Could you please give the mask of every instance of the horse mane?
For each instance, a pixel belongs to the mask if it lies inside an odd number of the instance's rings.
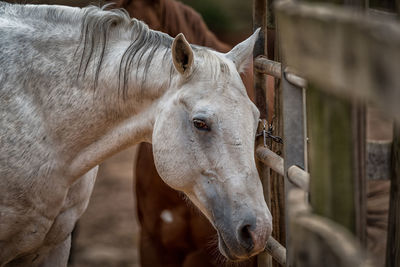
[[[94,90],[97,88],[99,77],[107,47],[112,36],[114,40],[121,40],[131,42],[123,54],[119,64],[118,77],[118,92],[122,91],[122,95],[126,96],[129,76],[133,69],[139,69],[142,63],[144,64],[142,82],[146,77],[150,65],[157,51],[164,49],[163,61],[167,61],[167,56],[173,41],[172,37],[160,32],[153,31],[143,22],[136,19],[131,19],[128,13],[123,9],[111,9],[113,4],[107,4],[101,7],[95,6],[89,6],[81,9],[72,7],[48,5],[34,5],[12,4],[4,2],[0,2],[0,13],[6,13],[10,20],[14,20],[20,23],[24,21],[31,27],[40,34],[48,30],[53,33],[58,30],[57,34],[61,36],[60,31],[56,26],[65,27],[60,30],[62,31],[72,25],[74,28],[77,23],[81,24],[78,43],[73,56],[79,58],[79,67],[77,73],[77,80],[84,78],[87,74],[89,70],[89,65],[94,76],[92,82]],[[173,67],[171,59],[167,66]]]
[[[100,8],[99,7],[91,6],[84,8],[84,14],[82,20],[80,42],[76,52],[81,48],[81,58],[78,72],[78,76],[85,76],[90,62],[93,56],[98,58],[95,69],[94,81],[93,86],[97,88],[98,79],[110,34],[112,30],[126,32],[130,35],[128,39],[133,40],[123,54],[119,65],[118,78],[118,91],[122,91],[122,96],[125,97],[127,93],[127,87],[129,76],[134,66],[138,69],[145,54],[147,54],[144,65],[144,74],[142,78],[142,85],[146,78],[148,70],[156,52],[161,49],[164,49],[163,62],[166,61],[173,39],[166,34],[151,30],[146,24],[136,19],[131,19],[128,13],[123,9],[115,9],[107,10],[111,5],[111,3]],[[171,75],[172,75],[172,63],[170,62]],[[135,75],[138,79],[138,70]]]
[[[74,57],[79,57],[79,66],[77,74],[77,80],[85,77],[91,67],[94,77],[92,81],[93,89],[97,88],[99,77],[105,54],[111,36],[118,38],[123,38],[131,42],[123,54],[119,63],[118,76],[118,93],[124,97],[127,95],[128,80],[131,72],[143,65],[141,80],[143,86],[149,68],[156,53],[161,50],[163,51],[162,60],[166,67],[169,68],[171,79],[174,71],[172,60],[168,60],[173,39],[167,34],[149,29],[145,23],[134,18],[132,20],[127,12],[123,8],[111,9],[113,4],[107,4],[101,7],[95,6],[89,6],[81,9],[68,7],[54,6],[39,6],[29,5],[28,8],[22,5],[2,3],[0,7],[5,9],[12,8],[11,14],[17,14],[16,19],[21,20],[28,19],[36,22],[29,21],[29,24],[34,26],[40,31],[46,28],[50,28],[54,29],[54,25],[64,24],[73,25],[80,22],[80,28],[79,43],[75,51]],[[183,5],[180,7],[180,3],[171,1],[170,2],[178,5],[178,9],[173,12],[167,13],[172,15],[183,7],[188,13],[184,13],[186,18],[197,18],[193,21],[202,21],[201,25],[205,25],[200,16],[193,10]],[[192,46],[192,50],[204,52],[200,53],[210,60],[217,61],[211,54],[207,57],[208,52],[204,49],[196,46]],[[188,37],[189,41],[202,45],[206,45],[208,43],[191,41],[192,37]],[[193,34],[184,29],[181,31],[189,35]],[[136,71],[137,79],[140,71]],[[181,17],[179,21],[184,24]],[[227,69],[224,65],[223,72]],[[220,73],[217,69],[215,73]],[[219,42],[214,35],[213,36]]]
[[[81,35],[81,46],[83,46],[82,55],[79,72],[85,75],[89,63],[93,54],[99,54],[98,61],[96,65],[94,84],[94,88],[96,88],[99,73],[107,44],[108,37],[113,27],[119,27],[130,33],[132,42],[124,52],[120,63],[118,75],[119,81],[118,88],[119,94],[122,88],[122,96],[125,98],[127,91],[128,80],[134,67],[138,69],[145,57],[143,72],[141,79],[141,88],[146,80],[148,70],[156,52],[163,49],[162,61],[169,69],[170,83],[175,72],[169,53],[171,49],[173,38],[167,34],[150,29],[147,24],[134,18],[130,18],[128,12],[124,9],[114,9],[106,11],[110,4],[101,8],[92,6],[84,8],[85,12],[82,22]],[[222,73],[229,74],[229,69],[227,65],[219,60],[213,53],[209,53],[205,48],[194,45],[191,45],[193,50],[206,61],[211,68],[209,69],[211,74],[215,79]],[[188,8],[189,12],[186,16],[191,17],[191,13],[196,14],[196,21],[201,21],[205,28],[206,27],[199,14],[192,9]],[[187,79],[189,80],[196,73],[195,69]],[[138,80],[139,71],[136,71],[136,79]],[[219,42],[216,37],[212,35],[218,42],[226,47],[223,43]]]

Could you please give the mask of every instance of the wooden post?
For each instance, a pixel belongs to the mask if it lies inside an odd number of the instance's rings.
[[[271,201],[270,208],[273,218],[273,237],[281,244],[285,247],[286,241],[285,212],[285,192],[284,187],[285,181],[281,175],[276,172],[272,171],[270,177],[270,185]],[[269,110],[271,114],[268,114],[268,122],[273,124],[273,134],[277,136],[283,136],[282,96],[281,92],[280,79],[274,79],[275,81],[274,89],[273,93],[267,91],[267,96],[274,99],[267,99],[267,103],[273,103]],[[268,48],[267,59],[277,61],[275,62],[280,62],[279,46],[279,41],[276,35],[275,17],[273,7],[275,0],[267,0],[267,28],[268,26],[267,43]],[[275,142],[270,142],[269,144],[272,151],[280,155],[283,155],[283,145]],[[280,264],[274,260],[273,265],[275,267],[281,266]],[[273,79],[270,75],[267,79]]]
[[[256,41],[253,54],[254,58],[260,55],[267,56],[267,47],[266,43],[267,37],[267,0],[253,0],[253,31],[261,27],[261,31],[258,40]],[[268,111],[266,95],[266,88],[267,82],[266,75],[258,72],[253,67],[254,79],[254,87],[255,103],[259,110],[261,118],[267,118],[268,114]],[[270,169],[261,162],[257,160],[257,166],[259,174],[263,187],[265,200],[270,208]],[[259,255],[257,259],[258,265],[260,267],[272,267],[272,257],[265,252]],[[256,147],[263,144],[262,138],[258,138],[256,142]]]
[[[400,266],[400,199],[400,125],[396,124],[394,128],[394,132],[393,136],[391,170],[392,168],[391,180],[390,201],[389,214],[388,227],[387,244],[386,263],[386,267],[396,267]]]

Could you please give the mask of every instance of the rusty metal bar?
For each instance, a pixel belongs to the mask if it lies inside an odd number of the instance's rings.
[[[266,165],[279,174],[283,176],[284,174],[284,159],[269,149],[263,146],[259,146],[256,150],[256,157]]]
[[[288,82],[289,82],[293,85],[299,88],[306,88],[307,86],[307,82],[306,80],[291,72],[290,69],[286,68],[284,72],[286,78]]]
[[[279,79],[281,78],[282,74],[282,67],[280,62],[278,62],[271,60],[264,56],[258,56],[254,61],[254,70],[258,72],[263,74],[267,74]],[[284,72],[287,80],[292,84],[300,88],[305,88],[307,85],[307,81],[290,71],[290,69],[286,68]]]
[[[266,247],[265,249],[273,258],[276,261],[282,266],[286,266],[286,248],[282,246],[279,242],[272,237],[270,237],[267,241]]]
[[[271,60],[264,56],[259,56],[255,59],[254,64],[254,68],[257,72],[270,75],[276,78],[281,78],[281,64],[282,63]]]
[[[296,165],[304,169],[305,167],[305,153],[306,147],[304,146],[305,134],[304,124],[305,114],[303,114],[303,85],[297,86],[293,81],[289,81],[286,66],[287,59],[285,53],[282,56],[282,71],[284,75],[282,75],[281,82],[283,106],[283,122],[284,162],[284,172],[286,177],[288,174],[288,170],[291,166]],[[287,255],[287,265],[295,265],[295,259],[293,258],[292,245],[292,240],[295,229],[291,228],[293,218],[291,218],[287,208],[286,211],[286,247],[289,252]],[[286,182],[287,176],[285,182],[285,194],[286,198],[285,203],[288,203],[288,197],[293,187],[291,183]]]
[[[292,189],[289,196],[288,209],[291,218],[295,218],[290,221],[292,229],[296,230],[292,237],[292,250],[286,253],[296,260],[292,266],[301,267],[338,267],[371,267],[374,266],[370,263],[360,247],[359,243],[349,231],[339,224],[332,221],[325,217],[319,216],[312,213],[312,209],[307,202],[307,195],[302,189]],[[287,265],[291,265],[288,261]]]
[[[284,174],[284,159],[269,149],[260,145],[256,150],[256,157],[266,165],[279,174],[283,176]],[[310,177],[309,173],[305,171],[296,165],[293,165],[288,168],[287,179],[291,182],[296,186],[302,189],[307,192],[309,191],[309,183]]]
[[[307,192],[309,191],[310,174],[299,167],[295,165],[292,166],[288,168],[287,178],[294,184],[298,187],[302,189]]]

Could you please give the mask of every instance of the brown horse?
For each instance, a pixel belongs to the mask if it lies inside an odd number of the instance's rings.
[[[140,253],[142,266],[218,266],[222,259],[217,248],[216,231],[202,214],[196,211],[183,199],[182,195],[165,184],[158,175],[154,164],[151,145],[143,143],[139,149],[136,168],[136,189],[137,209],[141,230]],[[126,9],[130,15],[146,22],[151,28],[168,33],[169,35],[174,36],[181,32],[186,36],[189,42],[200,45],[210,47],[222,52],[228,51],[230,46],[220,41],[207,27],[200,15],[190,7],[174,0],[125,0],[118,3],[118,6]],[[251,99],[252,97],[252,73],[250,72],[244,77],[244,82]],[[256,266],[256,261],[252,259],[242,266]]]

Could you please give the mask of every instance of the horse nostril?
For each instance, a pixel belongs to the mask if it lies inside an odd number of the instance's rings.
[[[239,228],[238,236],[240,245],[248,252],[252,251],[252,250],[254,247],[254,243],[253,238],[250,232],[251,230],[251,225],[247,224],[246,224]]]

